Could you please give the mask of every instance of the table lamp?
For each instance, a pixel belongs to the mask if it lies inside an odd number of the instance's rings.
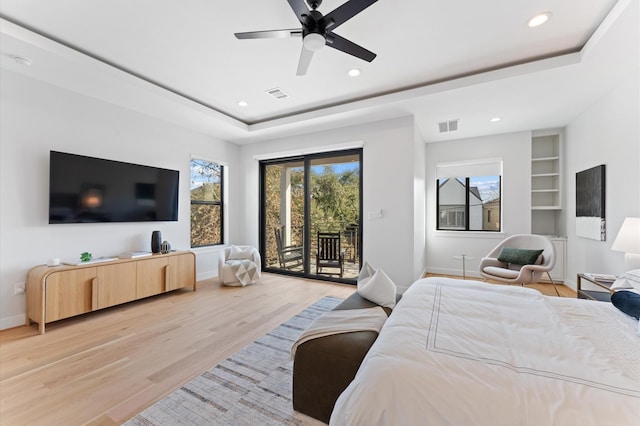
[[[611,248],[611,250],[625,252],[625,264],[626,270],[640,269],[640,218],[636,217],[626,217]]]

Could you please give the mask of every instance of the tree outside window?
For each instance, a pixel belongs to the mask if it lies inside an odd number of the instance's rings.
[[[190,163],[190,185],[191,207],[191,247],[198,247],[223,244],[224,240],[223,229],[223,189],[224,167],[212,161],[193,158]]]

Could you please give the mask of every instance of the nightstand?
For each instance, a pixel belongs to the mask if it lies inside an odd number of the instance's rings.
[[[610,289],[613,283],[612,281],[602,281],[596,280],[585,275],[586,274],[578,273],[577,276],[577,297],[581,299],[597,300],[598,301],[610,302],[611,294],[614,292]],[[586,281],[608,291],[587,290],[582,289],[582,280]]]

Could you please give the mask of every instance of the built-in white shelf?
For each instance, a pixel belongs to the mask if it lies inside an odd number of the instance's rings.
[[[533,233],[542,234],[558,234],[560,228],[559,219],[559,213],[562,209],[562,202],[561,147],[561,131],[534,132],[531,142],[531,201],[532,219],[531,228]]]
[[[537,206],[533,207],[532,205],[532,210],[561,210],[561,207],[555,206]]]

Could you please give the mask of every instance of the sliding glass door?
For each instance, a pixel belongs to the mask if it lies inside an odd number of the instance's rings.
[[[261,252],[263,259],[263,270],[352,283],[359,273],[361,258],[361,187],[362,149],[353,150],[302,156],[261,162]]]

